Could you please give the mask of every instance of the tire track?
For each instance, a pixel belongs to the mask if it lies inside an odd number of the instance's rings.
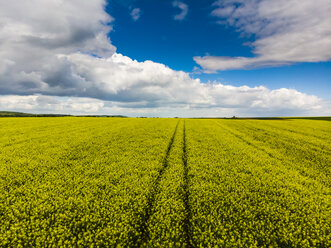
[[[191,230],[190,232],[191,224],[191,219],[192,213],[189,204],[189,189],[188,191],[189,182],[188,173],[187,156],[186,133],[186,127],[185,122],[184,120],[183,133],[183,157],[182,157],[184,168],[184,186],[183,184],[184,192],[184,200],[183,198],[185,209],[185,213],[186,213],[183,225],[185,234],[186,246],[190,248],[194,246],[192,244],[191,241]]]
[[[289,139],[291,139],[290,134],[295,134],[299,136],[297,138],[302,140],[302,135],[301,133],[289,130],[282,127],[281,126],[278,130],[283,132],[285,133],[283,137],[278,136],[280,137],[278,138],[284,143],[290,143],[294,142]],[[273,129],[276,129],[277,130],[277,128],[267,123],[264,127],[260,127],[262,130],[268,133],[263,134],[268,137],[275,137],[270,133],[273,133],[275,135],[280,135]],[[316,143],[305,140],[304,141],[305,143],[310,145],[314,150],[318,151],[318,150],[322,150],[327,153],[330,154],[330,149],[327,148],[329,147],[327,146],[323,146],[322,149],[320,144],[316,144]],[[247,129],[255,132],[259,130],[260,129],[253,126],[250,126],[250,123],[244,127],[247,128]],[[325,142],[329,144],[330,143],[326,140],[322,140],[321,138],[318,138],[320,141]],[[314,139],[318,139],[314,136],[309,134],[310,136],[316,138]],[[267,130],[269,129],[265,129],[269,127],[271,129]],[[328,149],[328,150],[329,151],[325,151],[325,149]]]
[[[267,151],[261,147],[257,145],[256,145],[249,141],[245,139],[241,136],[232,131],[230,128],[220,125],[220,123],[216,121],[217,125],[221,127],[226,130],[234,136],[242,141],[248,145],[254,147],[256,149],[261,151],[265,153],[270,157],[274,159],[280,160],[279,158],[275,156],[271,153]]]
[[[216,120],[217,125],[221,127],[226,130],[234,136],[242,141],[246,144],[256,149],[257,150],[262,152],[266,154],[271,158],[278,161],[283,165],[284,165],[288,168],[296,170],[301,176],[309,178],[316,181],[316,176],[310,174],[299,168],[295,168],[283,158],[278,157],[272,153],[270,152],[269,152],[260,146],[256,145],[242,137],[242,136],[237,134],[231,130],[231,128],[223,126],[219,123]],[[323,181],[318,182],[321,183],[324,185],[329,186]]]
[[[283,163],[284,163],[288,164],[288,160],[287,162],[285,158],[280,158],[272,153],[266,150],[262,147],[251,142],[244,138],[240,135],[235,133],[231,128],[221,125],[220,123],[216,121],[218,125],[219,126],[226,130],[230,133],[237,138],[241,140],[248,145],[253,147],[258,150],[263,152],[269,156],[269,157],[277,160]],[[251,129],[247,128],[250,130],[253,130]],[[267,142],[263,142],[264,144]]]
[[[138,229],[141,233],[140,237],[137,237],[135,241],[136,245],[136,247],[141,247],[143,243],[149,239],[148,226],[148,221],[153,213],[152,209],[153,210],[155,203],[156,196],[159,190],[159,187],[161,179],[165,171],[169,165],[169,160],[168,162],[169,155],[173,146],[174,140],[177,132],[178,126],[180,121],[178,121],[175,128],[174,132],[171,138],[167,148],[166,154],[163,160],[161,170],[160,168],[158,176],[156,179],[154,183],[147,199],[147,205],[140,219],[141,219],[140,224]]]
[[[283,126],[277,127],[273,125],[270,123],[266,123],[265,125],[271,128],[277,128],[277,129],[286,131],[287,133],[291,133],[298,134],[302,136],[307,137],[307,135],[315,138],[316,139],[320,140],[329,144],[331,144],[328,140],[325,140],[325,135],[328,135],[328,133],[327,131],[323,131],[324,135],[320,136],[315,134],[316,133],[307,133],[302,131],[291,129],[292,126],[287,128]],[[312,144],[316,145],[316,144],[309,142]]]

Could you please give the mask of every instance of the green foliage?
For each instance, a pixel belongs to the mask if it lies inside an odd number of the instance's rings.
[[[68,116],[70,115],[56,114],[34,114],[18,112],[2,111],[0,111],[0,117],[59,117]]]
[[[57,118],[0,118],[0,247],[68,247],[73,246],[118,247],[330,247],[331,199],[330,182],[331,128],[327,121],[302,119],[267,120],[167,119],[140,119],[73,117]]]

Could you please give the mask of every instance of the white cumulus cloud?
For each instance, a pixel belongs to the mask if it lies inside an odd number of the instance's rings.
[[[174,16],[174,20],[184,20],[188,12],[188,5],[180,1],[173,1],[173,7],[176,7],[180,9],[181,11],[180,13]]]
[[[134,21],[136,21],[140,18],[141,14],[141,12],[140,8],[135,8],[131,10],[130,13],[131,16]]]
[[[116,52],[116,48],[111,42],[108,35],[112,28],[113,18],[104,11],[105,0],[73,0],[69,1],[59,0],[19,0],[17,1],[0,1],[0,108],[6,110],[20,110],[30,112],[85,113],[123,114],[136,115],[140,113],[144,115],[155,115],[208,116],[240,114],[274,115],[309,114],[324,110],[326,105],[323,100],[315,96],[305,94],[294,89],[285,89],[271,90],[262,86],[253,87],[243,86],[237,87],[216,82],[203,83],[198,79],[194,79],[186,72],[173,70],[165,65],[151,61],[139,62]]]
[[[78,98],[72,97],[63,99],[58,97],[38,95],[21,96],[17,95],[6,95],[4,96],[0,96],[0,108],[3,109],[29,112],[48,113],[62,113],[66,114],[75,113],[98,113],[104,106],[104,102],[100,100],[87,98]]]
[[[205,69],[213,71],[233,69],[254,68],[264,66],[276,66],[301,62],[312,62],[329,61],[331,57],[331,1],[327,0],[261,0],[233,0],[223,1],[219,0],[214,3],[215,8],[211,14],[219,19],[220,25],[227,25],[236,27],[238,31],[245,35],[255,35],[256,39],[252,44],[253,50],[255,57],[234,57],[214,56],[194,57],[194,60]]]

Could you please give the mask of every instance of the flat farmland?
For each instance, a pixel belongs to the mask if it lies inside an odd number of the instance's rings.
[[[331,122],[323,119],[278,119],[274,120],[240,119],[174,119],[73,117],[25,118],[0,118],[0,247],[192,247],[331,247]]]

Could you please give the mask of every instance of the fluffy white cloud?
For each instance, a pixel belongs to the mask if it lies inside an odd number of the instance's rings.
[[[172,3],[174,8],[175,7],[176,7],[180,9],[181,11],[180,13],[174,16],[174,20],[181,20],[185,19],[186,16],[188,12],[188,5],[180,1],[175,1]]]
[[[100,100],[93,99],[87,98],[65,98],[65,99],[57,97],[38,95],[23,96],[13,95],[7,95],[3,96],[0,96],[0,108],[8,110],[18,110],[28,112],[30,111],[34,112],[59,113],[96,113],[100,111],[104,106],[104,102]]]
[[[130,14],[133,20],[136,21],[140,18],[141,14],[141,12],[140,8],[135,8],[131,10]]]
[[[67,1],[63,0],[47,0],[49,1],[33,0],[27,1],[21,0],[16,1],[0,1],[0,31],[1,47],[0,54],[1,58],[8,57],[22,60],[28,56],[37,56],[40,52],[42,57],[44,52],[54,51],[54,53],[76,51],[94,53],[101,56],[110,55],[115,52],[115,48],[111,44],[106,34],[112,29],[109,24],[113,19],[104,10],[105,0],[86,1],[76,0]],[[33,50],[28,52],[26,48]]]
[[[219,0],[213,4],[216,8],[212,11],[212,15],[219,18],[219,23],[223,25],[228,25],[236,27],[238,31],[246,35],[255,35],[256,39],[252,44],[253,52],[256,56],[251,58],[245,57],[230,57],[214,56],[194,57],[195,61],[204,68],[211,71],[246,68],[251,68],[263,66],[275,66],[300,62],[312,62],[327,61],[331,59],[331,2],[328,0],[276,0],[233,0],[223,1]]]
[[[156,116],[171,117],[175,116],[192,117],[199,117],[203,116],[210,117],[224,116],[228,117],[233,115],[240,116],[266,116],[266,112],[269,116],[292,116],[297,114],[306,115],[330,115],[330,103],[319,100],[314,97],[310,97],[296,91],[285,89],[270,91],[266,88],[260,87],[255,88],[226,86],[217,84],[208,87],[217,88],[220,93],[215,93],[216,97],[214,104],[205,108],[201,105],[183,104],[179,104],[177,107],[166,105],[150,108],[144,106],[140,106],[135,103],[130,103],[103,101],[98,99],[75,97],[59,97],[39,95],[19,96],[21,95],[8,95],[0,96],[0,109],[18,111],[32,113],[51,113],[74,114],[113,114],[133,116]],[[298,105],[302,105],[305,107],[298,110]],[[282,105],[283,103],[291,105],[288,107]],[[295,100],[292,95],[299,95]],[[246,107],[247,99],[249,104]],[[233,95],[237,96],[233,100]],[[225,92],[222,88],[226,88]]]
[[[105,1],[101,0],[89,1],[74,0],[70,1],[52,0],[45,1],[39,0],[24,1],[24,0],[16,1],[0,1],[0,94],[26,94],[42,92],[47,92],[54,95],[63,94],[62,89],[70,90],[67,94],[71,94],[82,80],[71,72],[71,65],[59,58],[59,54],[68,54],[78,52],[92,54],[99,56],[110,56],[115,53],[116,49],[111,43],[107,35],[111,28],[109,24],[113,19],[104,10]]]
[[[182,115],[208,116],[256,113],[263,115],[271,115],[295,113],[296,115],[310,113],[317,110],[321,111],[324,107],[323,101],[315,96],[307,95],[292,89],[270,90],[262,86],[254,87],[224,85],[216,82],[205,84],[198,79],[191,78],[189,74],[182,71],[175,71],[164,65],[150,61],[139,62],[117,53],[107,36],[111,29],[112,18],[104,10],[105,1],[73,0],[69,1],[53,0],[36,0],[0,1],[0,96],[0,109],[66,113],[104,113],[138,115]]]

